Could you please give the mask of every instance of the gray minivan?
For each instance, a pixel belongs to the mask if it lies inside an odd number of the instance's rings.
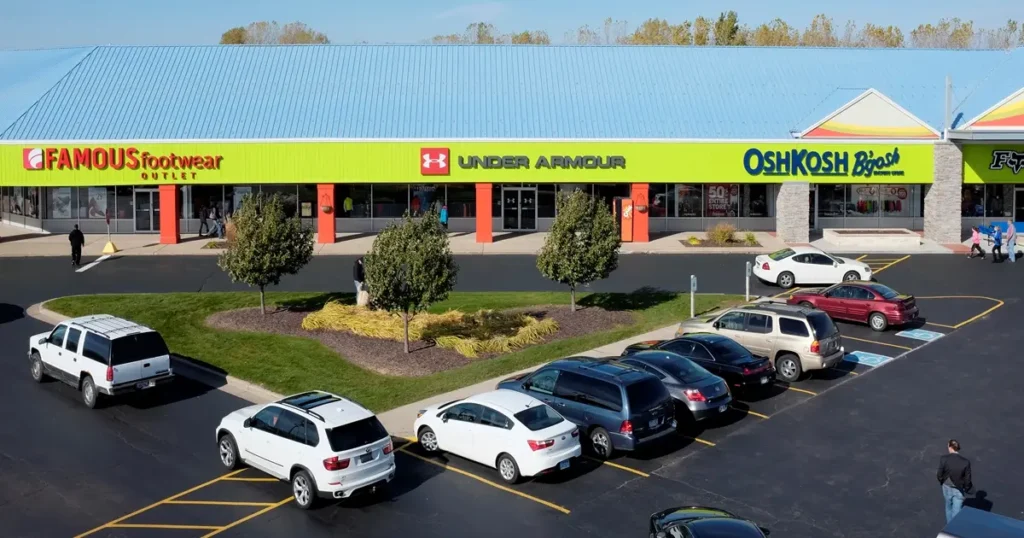
[[[581,357],[572,357],[553,362],[531,373],[500,382],[497,387],[525,393],[550,405],[566,418],[578,425],[586,434],[595,455],[603,459],[610,458],[614,450],[631,451],[675,432],[676,424],[673,399],[661,381],[652,374],[620,362]]]

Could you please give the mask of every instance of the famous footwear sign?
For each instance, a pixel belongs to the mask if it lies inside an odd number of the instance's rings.
[[[58,171],[81,170],[125,170],[138,171],[142,180],[181,180],[196,179],[201,171],[207,170],[220,171],[223,155],[199,155],[155,154],[132,147],[100,147],[66,148],[48,147],[46,148],[23,148],[22,155],[24,169],[32,171],[41,170]]]
[[[471,170],[480,170],[551,169],[569,170],[626,169],[626,157],[621,155],[600,156],[596,155],[542,155],[532,158],[526,155],[461,155],[456,157],[456,164],[460,169]],[[420,167],[422,175],[450,175],[451,156],[449,148],[420,148]]]
[[[876,154],[873,150],[849,151],[821,151],[806,149],[772,150],[765,151],[757,148],[748,149],[743,157],[743,165],[748,175],[755,176],[832,176],[869,178],[873,176],[903,176],[905,172],[900,167],[900,153],[898,147],[889,152]]]

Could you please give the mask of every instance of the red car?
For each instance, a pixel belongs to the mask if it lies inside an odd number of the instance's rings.
[[[903,295],[880,283],[852,281],[837,284],[827,288],[809,288],[798,291],[786,302],[790,304],[813,307],[824,311],[835,319],[866,323],[875,331],[884,331],[890,325],[904,325],[913,321],[919,316],[915,298],[911,295]]]

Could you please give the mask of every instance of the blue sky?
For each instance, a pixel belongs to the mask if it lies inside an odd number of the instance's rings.
[[[585,23],[597,28],[605,17],[628,21],[633,26],[653,16],[676,22],[701,15],[716,16],[720,11],[732,9],[739,13],[741,20],[751,25],[780,17],[802,29],[817,12],[826,12],[835,19],[840,30],[847,19],[902,27],[906,33],[918,24],[952,16],[974,20],[977,26],[991,27],[1002,26],[1008,18],[1024,19],[1021,0],[880,0],[797,2],[768,2],[764,0],[651,0],[636,2],[597,0],[412,1],[406,0],[359,2],[351,0],[176,0],[170,3],[151,0],[50,0],[45,3],[11,1],[0,16],[0,49],[42,48],[102,44],[214,44],[225,29],[258,20],[302,21],[327,34],[334,43],[371,42],[417,42],[435,35],[461,32],[469,23],[481,20],[495,24],[501,31],[546,30],[555,42],[561,42],[564,34]]]

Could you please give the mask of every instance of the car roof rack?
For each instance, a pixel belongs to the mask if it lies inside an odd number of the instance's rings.
[[[131,321],[120,318],[107,314],[96,315],[77,318],[68,320],[68,324],[86,329],[91,332],[112,340],[125,336],[147,332],[153,332],[150,328]]]
[[[311,391],[290,396],[278,401],[277,403],[303,412],[318,419],[322,422],[326,422],[324,418],[319,414],[312,410],[317,407],[331,403],[342,401],[342,398],[326,392],[320,391]]]

